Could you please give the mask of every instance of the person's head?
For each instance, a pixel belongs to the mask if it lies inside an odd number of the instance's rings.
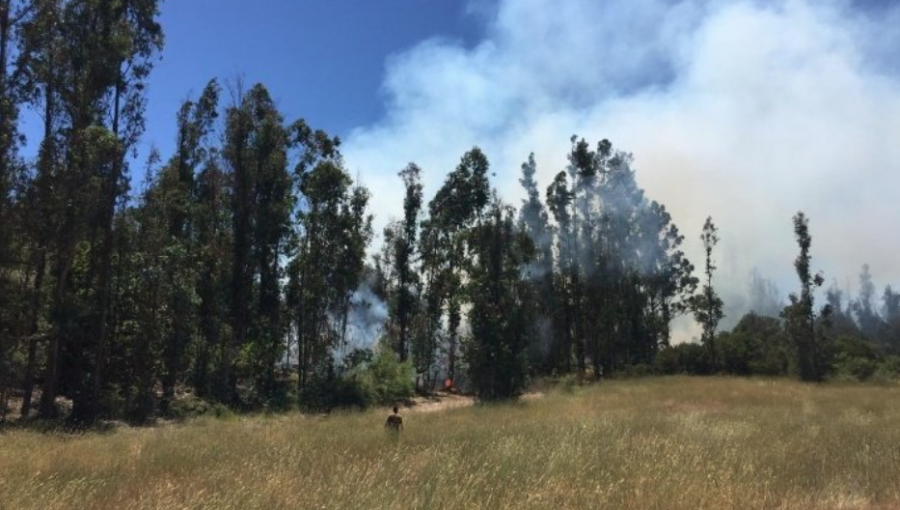
[[[398,414],[399,410],[398,406],[394,406],[393,409],[394,414]]]

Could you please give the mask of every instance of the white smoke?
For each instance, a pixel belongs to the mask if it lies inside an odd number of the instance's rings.
[[[472,48],[447,40],[428,40],[388,60],[384,84],[389,110],[382,122],[354,129],[343,145],[348,164],[371,189],[378,227],[402,213],[398,172],[411,159],[421,165],[428,198],[466,150],[479,144],[491,159],[495,184],[505,198],[517,204],[524,194],[517,181],[521,162],[534,150],[542,190],[564,166],[569,136],[575,132],[593,142],[608,137],[617,148],[634,152],[638,181],[651,198],[664,203],[687,238],[688,255],[699,268],[703,259],[698,236],[706,215],[712,215],[720,230],[717,282],[727,288],[723,294],[746,294],[748,273],[755,267],[786,291],[796,288],[792,265],[796,252],[790,217],[801,208],[811,217],[814,265],[842,281],[855,275],[862,260],[869,261],[879,282],[900,282],[900,235],[892,234],[900,222],[900,142],[900,6],[865,7],[842,0],[789,0],[729,2],[713,0],[500,0],[486,9],[485,37]]]
[[[363,282],[351,297],[351,308],[348,318],[346,345],[339,347],[335,357],[339,360],[347,354],[357,349],[374,349],[381,337],[389,314],[387,304],[372,292],[369,282]]]

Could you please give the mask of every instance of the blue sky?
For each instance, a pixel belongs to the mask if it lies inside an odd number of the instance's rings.
[[[167,37],[162,58],[151,77],[149,90],[148,127],[143,144],[155,143],[164,156],[171,152],[175,114],[181,102],[191,94],[196,95],[210,78],[217,77],[226,85],[242,75],[248,84],[262,82],[269,88],[288,120],[304,117],[312,126],[343,136],[353,127],[372,123],[385,113],[381,85],[387,57],[428,38],[439,37],[467,45],[476,40],[480,25],[479,17],[468,10],[465,2],[454,0],[252,0],[169,0],[162,3],[161,20]]]
[[[217,78],[225,88],[241,76],[248,85],[262,81],[270,90],[289,122],[302,117],[313,126],[337,135],[345,135],[351,128],[372,123],[384,115],[385,105],[381,84],[389,57],[426,39],[436,38],[462,45],[471,45],[476,41],[483,24],[478,10],[465,1],[443,0],[168,0],[161,2],[161,19],[166,39],[162,56],[149,79],[147,118],[147,130],[139,145],[139,157],[131,164],[133,178],[139,182],[149,146],[155,145],[166,159],[174,148],[175,115],[182,101],[199,93],[210,79]],[[29,135],[29,146],[24,153],[33,154],[39,135],[38,122],[26,111],[24,132]],[[227,90],[222,99],[228,102]]]

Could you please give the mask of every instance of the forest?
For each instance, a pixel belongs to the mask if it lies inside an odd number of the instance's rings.
[[[583,381],[654,374],[732,374],[800,377],[803,381],[900,377],[900,289],[877,289],[868,266],[862,266],[859,296],[847,296],[835,285],[828,289],[813,263],[810,220],[801,212],[794,217],[797,286],[786,304],[746,314],[730,332],[719,329],[725,307],[716,289],[716,247],[720,236],[713,220],[681,230],[664,205],[647,196],[638,183],[631,155],[608,142],[572,137],[567,161],[541,162],[562,169],[551,182],[536,182],[538,160],[524,153],[520,182],[526,197],[519,205],[505,202],[494,188],[488,155],[476,147],[461,155],[456,168],[428,170],[448,173],[432,197],[426,196],[418,164],[397,168],[396,189],[404,213],[375,236],[369,191],[353,179],[341,154],[341,140],[299,119],[285,119],[265,85],[213,80],[171,116],[177,131],[176,151],[135,162],[133,155],[145,129],[146,83],[165,46],[158,0],[0,0],[0,420],[62,420],[81,427],[109,418],[141,424],[206,408],[238,410],[326,409],[384,403],[451,385],[489,401],[516,398],[538,376]],[[27,111],[41,119],[42,134],[35,157],[24,157],[20,120]],[[694,319],[702,332],[697,342],[673,343],[670,324],[682,315]],[[692,263],[683,252],[684,235],[700,235],[706,259]]]

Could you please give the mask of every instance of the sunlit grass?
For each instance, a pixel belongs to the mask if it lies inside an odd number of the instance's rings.
[[[385,412],[339,414],[324,418],[293,415],[222,420],[206,419],[183,425],[72,436],[13,431],[0,435],[0,509],[336,509],[599,508],[622,509],[837,509],[900,508],[900,388],[851,385],[812,386],[784,380],[665,378],[607,383],[570,394],[558,393],[518,404],[455,409],[439,413],[405,413],[406,430],[396,443],[381,429]]]

